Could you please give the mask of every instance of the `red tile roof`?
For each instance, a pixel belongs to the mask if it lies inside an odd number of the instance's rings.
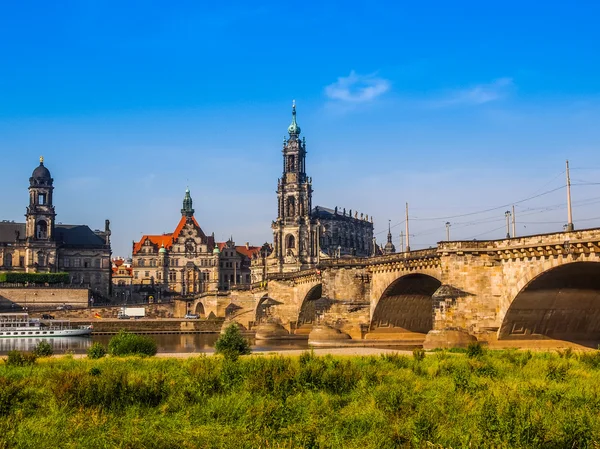
[[[260,247],[250,246],[246,247],[245,245],[241,246],[235,246],[236,251],[241,254],[251,259],[253,254],[257,253],[259,252],[261,248]],[[217,247],[218,246],[220,251],[221,251],[227,246],[227,242],[221,242],[217,243]]]
[[[186,217],[182,216],[174,232],[172,233],[160,235],[144,235],[140,240],[134,244],[133,255],[137,254],[139,252],[146,240],[150,240],[155,246],[159,247],[164,246],[169,251],[173,245],[174,241],[178,238],[186,223]],[[194,217],[192,217],[192,221],[197,228],[199,236],[204,240],[206,240],[209,248],[210,249],[214,247],[214,239],[205,235],[200,226]]]

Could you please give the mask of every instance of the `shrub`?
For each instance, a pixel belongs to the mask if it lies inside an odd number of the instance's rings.
[[[415,361],[419,362],[425,359],[425,350],[421,348],[415,348],[413,351],[413,357]]]
[[[155,355],[157,351],[157,346],[155,340],[147,336],[134,334],[121,330],[118,334],[111,338],[108,345],[108,352],[114,356],[126,356],[130,355],[149,356]]]
[[[222,354],[227,360],[236,360],[241,355],[246,355],[251,353],[250,346],[241,334],[237,325],[236,324],[232,324],[227,327],[224,333],[220,335],[219,339],[215,342],[215,352],[218,354]]]
[[[475,358],[480,357],[484,354],[484,350],[480,342],[470,342],[467,348],[467,356],[470,358]]]
[[[22,352],[17,350],[13,350],[8,352],[8,357],[4,360],[7,365],[14,366],[20,366],[20,367],[34,364],[37,358],[37,356],[33,353]]]
[[[97,342],[95,342],[88,348],[87,352],[88,358],[93,359],[99,359],[105,356],[106,354],[106,349],[101,343]]]
[[[65,272],[55,273],[32,273],[10,272],[0,273],[0,283],[6,282],[7,283],[18,283],[22,284],[27,283],[46,284],[44,283],[55,284],[59,283],[68,284],[70,280],[69,274]]]
[[[42,340],[34,347],[33,352],[37,357],[49,357],[53,355],[54,351],[52,346],[49,342],[45,340]]]

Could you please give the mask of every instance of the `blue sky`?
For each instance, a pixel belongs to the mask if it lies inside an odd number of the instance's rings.
[[[518,234],[558,231],[566,220],[563,163],[569,158],[572,168],[575,228],[600,226],[600,151],[600,29],[597,25],[600,9],[598,2],[347,2],[229,2],[224,4],[189,1],[172,2],[92,1],[34,2],[3,2],[0,9],[0,147],[4,170],[0,180],[0,219],[24,220],[28,179],[41,154],[54,177],[57,221],[102,227],[106,217],[112,220],[114,254],[128,256],[133,241],[145,233],[171,232],[177,224],[185,187],[189,185],[200,225],[222,241],[232,235],[238,243],[271,241],[270,224],[276,213],[275,191],[281,168],[281,143],[290,119],[291,100],[297,101],[299,123],[308,145],[307,173],[313,177],[313,204],[343,207],[374,215],[378,241],[385,241],[388,219],[395,225],[403,221],[405,201],[410,203],[412,248],[425,247],[445,238],[445,221],[451,222],[452,239],[503,238],[504,206],[553,189],[557,190],[516,205]],[[403,225],[393,228],[396,246]],[[489,212],[460,216],[497,207]]]

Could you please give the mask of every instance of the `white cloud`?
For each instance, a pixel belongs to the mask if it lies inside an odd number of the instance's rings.
[[[353,69],[347,77],[339,77],[336,82],[325,87],[325,94],[329,99],[349,103],[364,103],[372,101],[390,89],[390,81],[377,77],[373,74],[365,75],[358,75]]]
[[[479,105],[503,99],[509,94],[514,85],[513,78],[504,77],[495,80],[490,83],[476,85],[466,88],[452,91],[445,96],[432,102],[431,105],[435,107],[457,106],[464,105]]]

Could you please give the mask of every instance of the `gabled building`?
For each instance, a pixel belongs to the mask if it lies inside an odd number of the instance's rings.
[[[133,242],[132,254],[133,282],[134,286],[151,286],[163,292],[171,292],[183,295],[189,295],[249,287],[251,282],[250,273],[250,263],[252,251],[259,248],[248,246],[244,247],[236,246],[232,239],[224,243],[215,242],[214,233],[207,236],[198,223],[194,215],[193,202],[188,188],[185,193],[181,212],[182,216],[173,233],[154,235],[145,235],[137,242]]]

